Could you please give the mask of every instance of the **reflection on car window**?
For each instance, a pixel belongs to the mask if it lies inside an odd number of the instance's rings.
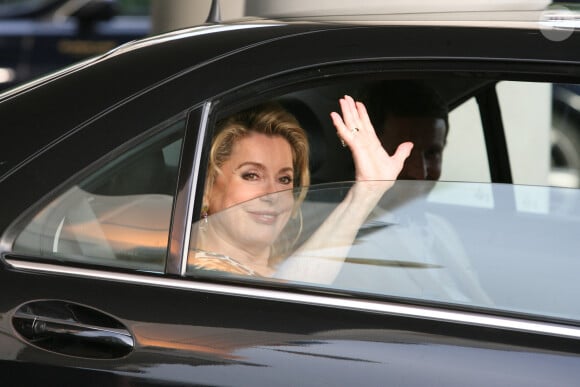
[[[293,249],[286,249],[284,258],[272,262],[273,273],[270,277],[256,276],[251,269],[251,264],[223,251],[209,251],[200,248],[200,239],[191,239],[189,276],[233,276],[271,281],[284,280],[289,283],[347,292],[489,308],[501,311],[535,314],[558,318],[580,320],[575,295],[580,293],[580,285],[575,278],[580,270],[580,261],[577,256],[580,246],[576,233],[580,224],[580,192],[572,189],[478,183],[467,183],[398,181],[382,198],[362,227],[344,255],[337,254],[339,246],[301,250],[302,243],[314,233],[350,189],[344,184],[329,184],[311,187],[300,207],[300,227],[286,227],[272,246],[293,244]],[[251,208],[259,198],[226,209],[194,224],[194,229],[203,229],[217,223],[248,238],[256,237],[258,229],[274,228],[273,225],[243,223],[241,214]],[[329,284],[301,280],[286,270],[297,254],[316,270],[320,261],[341,262],[340,271]],[[514,198],[522,192],[543,205],[518,207]]]
[[[184,126],[184,121],[180,120],[161,132],[95,171],[63,193],[38,213],[20,233],[13,246],[14,252],[69,261],[84,262],[94,264],[147,270],[162,271],[164,267],[169,234],[169,228]]]

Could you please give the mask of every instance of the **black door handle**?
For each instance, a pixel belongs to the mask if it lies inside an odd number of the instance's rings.
[[[13,326],[27,342],[38,347],[62,354],[92,358],[106,359],[122,357],[131,352],[134,346],[134,340],[130,332],[117,320],[101,311],[71,302],[55,300],[44,300],[30,302],[20,307],[13,316]]]

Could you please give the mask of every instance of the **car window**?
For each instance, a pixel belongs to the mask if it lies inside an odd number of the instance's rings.
[[[575,277],[580,270],[577,254],[580,244],[575,231],[580,225],[580,195],[578,191],[564,188],[481,183],[397,181],[382,197],[348,246],[309,242],[352,187],[342,182],[310,187],[300,206],[272,246],[273,274],[266,276],[255,273],[242,257],[203,247],[204,234],[217,227],[244,234],[244,238],[259,238],[260,225],[246,223],[245,216],[264,199],[259,198],[239,204],[194,223],[198,237],[191,242],[188,275],[199,277],[223,277],[319,287],[361,296],[390,297],[487,308],[500,311],[534,314],[556,318],[580,319],[580,315],[575,298],[580,291],[580,285]],[[544,211],[534,211],[514,205],[514,197],[523,191],[526,196],[548,200]],[[304,193],[299,190],[274,194],[281,197],[268,199],[281,202],[290,195],[297,198]],[[326,275],[328,267],[334,264],[340,266],[337,273],[330,281]],[[481,188],[493,194],[489,196],[480,196]]]
[[[338,111],[338,98],[346,94],[359,96],[362,101],[370,104],[368,88],[385,80],[344,81],[297,91],[274,97],[267,102],[279,104],[294,116],[307,133],[310,146],[311,186],[258,197],[241,197],[239,189],[235,193],[239,204],[228,203],[217,211],[201,211],[200,218],[194,219],[188,251],[186,276],[198,278],[225,278],[289,286],[310,287],[376,297],[392,297],[467,306],[477,306],[510,313],[527,313],[559,318],[580,319],[569,295],[579,292],[570,274],[580,269],[575,253],[580,246],[572,233],[580,221],[580,198],[578,191],[550,186],[554,162],[552,148],[554,100],[553,85],[549,83],[473,78],[464,75],[459,79],[444,77],[386,80],[400,82],[419,82],[437,91],[448,109],[448,133],[443,151],[442,172],[439,178],[418,180],[401,178],[387,191],[347,246],[333,242],[332,236],[317,244],[309,243],[353,188],[354,168],[348,148],[343,147],[329,117],[330,111]],[[511,168],[515,185],[492,183],[490,164],[499,160],[489,156],[484,131],[504,131],[511,164],[491,166],[497,168]],[[259,251],[251,248],[274,236],[265,264],[255,266]],[[481,96],[494,96],[496,91],[499,110],[481,103]],[[264,202],[279,203],[280,209],[265,211]],[[239,111],[230,108],[221,117],[217,111],[217,121]],[[547,275],[538,281],[537,275],[546,264]],[[416,110],[401,108],[401,115]],[[220,193],[205,190],[213,198]],[[387,140],[379,134],[383,147]]]
[[[15,253],[26,254],[58,260],[146,270],[163,271],[166,257],[173,200],[176,188],[178,167],[185,121],[181,118],[145,141],[126,149],[111,161],[103,164],[78,180],[68,184],[66,190],[34,215],[15,240],[13,247]]]

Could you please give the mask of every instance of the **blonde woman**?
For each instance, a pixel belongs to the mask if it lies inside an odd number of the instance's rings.
[[[201,220],[196,241],[192,241],[192,247],[188,262],[191,268],[217,270],[239,274],[281,278],[309,282],[330,282],[341,267],[341,259],[331,260],[311,255],[312,251],[332,251],[333,256],[344,257],[359,228],[382,196],[396,178],[412,148],[412,143],[402,143],[393,156],[389,156],[380,144],[363,104],[346,95],[339,100],[342,114],[331,112],[331,118],[344,145],[349,147],[354,158],[357,181],[375,181],[371,184],[354,184],[345,198],[334,210],[317,231],[301,246],[291,246],[291,241],[275,244],[284,228],[289,227],[299,215],[298,209],[309,182],[307,137],[295,118],[278,105],[270,104],[259,106],[236,114],[220,123],[210,151],[209,169],[205,189],[202,217],[211,216],[210,221]],[[235,205],[231,210],[223,211]]]

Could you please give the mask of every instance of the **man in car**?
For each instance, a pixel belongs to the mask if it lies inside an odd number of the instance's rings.
[[[366,106],[373,125],[382,144],[389,154],[393,154],[398,144],[407,141],[413,142],[414,146],[410,156],[406,161],[403,169],[397,178],[408,180],[438,180],[441,174],[442,158],[447,136],[449,130],[447,105],[436,91],[425,83],[414,80],[397,80],[381,82],[370,87],[365,96]]]
[[[384,200],[374,211],[372,219],[385,228],[379,232],[370,233],[364,236],[364,242],[352,247],[351,255],[356,256],[388,257],[396,263],[392,266],[374,267],[370,269],[379,272],[384,281],[370,283],[363,281],[371,275],[364,266],[349,268],[350,280],[354,278],[357,284],[364,283],[368,290],[436,300],[452,300],[487,305],[492,302],[481,286],[465,248],[453,226],[443,217],[430,211],[427,197],[441,176],[442,158],[448,132],[448,108],[441,96],[431,87],[423,82],[415,80],[382,81],[367,89],[362,96],[374,128],[385,150],[391,155],[399,142],[412,141],[414,146],[397,180],[413,180],[396,184],[385,196]]]

